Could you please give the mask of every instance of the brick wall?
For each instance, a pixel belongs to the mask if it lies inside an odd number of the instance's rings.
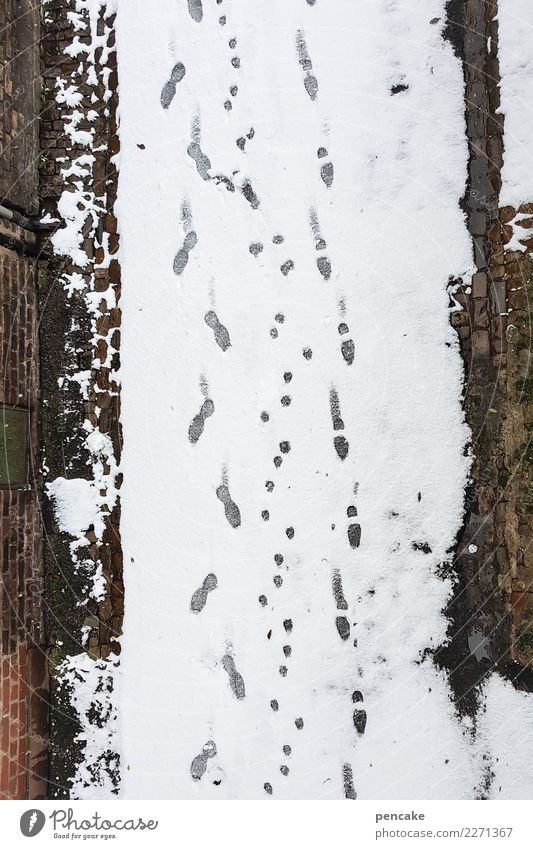
[[[22,256],[8,245],[33,251],[36,246],[36,236],[0,219],[0,235],[5,246],[0,245],[0,348],[2,355],[0,402],[10,408],[16,406],[25,411],[30,438],[29,455],[29,485],[18,488],[0,487],[1,548],[0,620],[1,638],[1,718],[0,755],[0,798],[37,798],[43,795],[46,755],[46,656],[42,599],[43,589],[39,484],[37,458],[37,323],[36,260],[30,256]]]
[[[2,429],[14,407],[25,420],[29,436],[27,450],[28,478],[25,485],[0,485],[1,552],[0,618],[0,799],[40,798],[44,796],[47,756],[47,670],[43,612],[43,588],[37,426],[38,385],[37,308],[37,238],[27,220],[23,228],[0,216],[0,425]],[[0,125],[0,204],[25,216],[34,216],[38,210],[38,127],[40,80],[39,73],[39,4],[34,0],[0,0],[0,57],[3,61],[0,79],[1,120]]]

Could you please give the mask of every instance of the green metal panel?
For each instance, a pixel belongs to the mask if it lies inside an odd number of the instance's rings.
[[[0,486],[20,486],[28,483],[28,426],[29,414],[27,410],[14,407],[0,406]]]

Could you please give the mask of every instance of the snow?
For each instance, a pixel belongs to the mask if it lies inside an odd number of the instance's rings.
[[[90,526],[98,523],[100,518],[98,507],[99,496],[93,481],[76,478],[70,480],[60,476],[46,485],[48,494],[55,502],[55,514],[60,530],[76,537],[83,536]]]
[[[498,9],[501,110],[505,116],[504,133],[504,161],[502,171],[502,187],[500,195],[500,206],[510,205],[517,208],[523,203],[533,201],[533,159],[530,148],[533,134],[533,58],[530,48],[533,36],[533,9],[530,0],[499,0]],[[515,249],[521,249],[519,244]]]
[[[529,693],[516,691],[511,683],[503,680],[500,676],[494,674],[485,686],[483,712],[479,722],[479,742],[490,756],[490,767],[494,774],[490,795],[491,799],[531,799],[533,792],[533,771],[531,762],[529,742],[533,725],[533,701]]]
[[[302,3],[273,2],[204,4],[201,23],[188,14],[187,4],[162,0],[156,11],[136,0],[118,7],[117,30],[120,90],[121,146],[118,210],[121,243],[123,328],[121,356],[124,485],[121,494],[126,593],[120,676],[121,794],[127,798],[267,798],[264,783],[272,785],[272,798],[343,798],[349,767],[358,798],[471,798],[483,773],[468,723],[458,722],[445,678],[423,654],[444,640],[451,584],[437,575],[460,528],[469,461],[462,453],[468,436],[461,408],[462,368],[455,334],[449,326],[447,282],[472,270],[471,244],[458,202],[464,191],[467,159],[461,66],[431,18],[445,19],[444,0]],[[336,608],[333,583],[340,572],[347,611]],[[344,430],[333,430],[332,390],[337,393]],[[352,549],[346,536],[349,525],[361,526],[361,545]],[[336,435],[349,441],[349,455],[342,461],[333,446]],[[352,366],[344,360],[340,345],[350,339],[356,348]],[[349,618],[350,637],[342,640],[335,622],[340,615]],[[354,728],[353,710],[367,711],[364,734]],[[316,264],[319,256],[332,264],[327,281]],[[200,420],[204,430],[195,442],[187,437]],[[212,414],[199,416],[207,397],[215,404]],[[193,595],[205,603],[199,612],[189,609]],[[229,674],[228,654],[245,687]],[[198,781],[191,777],[192,764],[206,769]],[[201,589],[212,574],[217,588]],[[176,83],[178,62],[187,70]]]

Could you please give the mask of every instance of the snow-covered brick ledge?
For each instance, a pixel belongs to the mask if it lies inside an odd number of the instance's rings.
[[[68,540],[71,573],[62,576],[65,582],[76,579],[77,605],[83,610],[80,634],[74,634],[79,652],[66,651],[58,640],[53,668],[58,685],[58,703],[68,702],[78,719],[79,730],[72,742],[78,763],[71,769],[66,790],[71,798],[109,798],[118,786],[118,762],[114,702],[123,606],[122,568],[119,529],[120,444],[119,415],[120,276],[116,222],[113,214],[118,146],[116,131],[116,80],[113,20],[116,6],[113,0],[66,0],[61,4],[45,4],[46,20],[62,60],[54,91],[46,92],[62,121],[45,125],[43,158],[47,170],[43,182],[57,190],[56,203],[45,203],[43,220],[59,225],[50,240],[59,270],[56,280],[63,288],[67,327],[65,335],[66,367],[57,380],[66,407],[77,406],[83,423],[76,440],[79,447],[77,462],[67,460],[62,474],[44,464],[46,487],[58,532]],[[80,323],[85,327],[85,355],[75,343]],[[84,592],[78,592],[81,575]],[[50,776],[60,785],[60,776]]]

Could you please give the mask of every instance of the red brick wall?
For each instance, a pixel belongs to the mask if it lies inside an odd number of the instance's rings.
[[[36,242],[34,235],[0,219],[0,335],[0,403],[12,406],[17,405],[27,410],[30,435],[29,485],[21,488],[0,487],[0,649],[1,653],[0,674],[0,799],[40,798],[44,795],[44,777],[46,773],[46,675],[47,671],[43,616],[42,535],[40,516],[40,492],[37,459],[37,278],[37,260],[20,252],[35,250]]]

